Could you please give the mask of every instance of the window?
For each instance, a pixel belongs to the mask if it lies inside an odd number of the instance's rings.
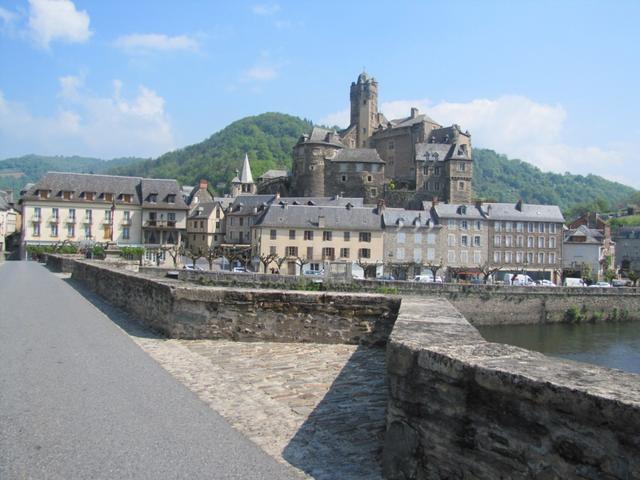
[[[497,264],[501,262],[501,252],[499,251],[494,251],[493,261]]]
[[[74,208],[70,208],[68,211],[69,220],[74,221],[75,221],[76,215],[76,211]]]
[[[456,256],[455,255],[455,251],[451,250],[448,251],[448,256],[447,256],[449,264],[450,263],[454,263],[455,261]]]
[[[499,235],[495,235],[494,238],[494,247],[501,247],[501,236]]]
[[[551,264],[556,264],[555,253],[549,253],[548,256],[548,263]]]
[[[545,254],[543,252],[539,252],[538,255],[538,263],[540,264],[544,264],[544,258]]]
[[[63,191],[62,194],[63,199],[68,200],[70,200],[72,197],[72,192],[70,191]]]
[[[113,200],[113,194],[111,193],[104,193],[104,200],[108,202],[112,202]]]
[[[392,140],[388,142],[388,150],[393,150],[395,148],[394,141],[392,141]]]
[[[341,177],[341,181],[344,182],[348,181],[347,180],[347,176],[346,175],[342,175]]]
[[[44,190],[40,190],[39,193],[39,195],[41,199],[45,199],[49,197],[49,191]]]
[[[451,247],[455,246],[456,242],[455,241],[455,235],[453,234],[448,234],[447,241],[447,245]]]
[[[57,237],[58,235],[58,224],[54,223],[50,224],[50,233],[51,237]]]
[[[479,231],[482,230],[482,222],[478,220],[476,221],[475,222],[475,229]]]
[[[549,240],[549,248],[556,248],[556,238],[554,237],[550,237]]]
[[[522,248],[524,245],[524,239],[522,235],[518,235],[516,239],[516,246]]]
[[[509,264],[513,263],[513,256],[512,252],[508,251],[506,252],[505,253],[505,263]],[[522,255],[520,251],[520,256]]]
[[[556,224],[551,222],[549,232],[553,234],[557,233],[556,232]]]
[[[359,249],[359,258],[370,258],[371,256],[371,254],[370,249],[366,248],[363,248]]]
[[[435,260],[435,249],[433,248],[427,248],[427,260]]]
[[[272,255],[276,255],[277,253],[277,247],[275,246],[270,246],[269,254]]]
[[[343,234],[343,238],[345,242],[351,241],[350,240],[350,232],[344,232]]]
[[[273,229],[271,229],[270,232],[270,240],[276,240],[277,238],[277,230]]]
[[[156,203],[157,201],[157,194],[149,194],[148,199],[149,202],[152,203]]]
[[[468,229],[468,224],[467,220],[462,220],[461,219],[460,224],[461,229],[466,230]]]
[[[542,222],[541,221],[538,225],[538,232],[540,233],[544,233],[545,229],[545,224]]]
[[[401,244],[405,243],[406,239],[406,234],[402,232],[400,233],[398,233],[396,239],[397,243]]]
[[[463,191],[465,188],[465,182],[463,181],[459,181],[458,184],[458,190]]]
[[[456,227],[456,220],[454,219],[449,219],[448,222],[448,228],[451,229],[455,229]]]
[[[243,217],[239,217],[239,226],[243,226],[244,224],[244,219]]]
[[[545,246],[545,238],[541,236],[542,237],[538,237],[538,248],[544,248]]]
[[[289,256],[297,256],[298,254],[298,248],[295,246],[287,246],[286,249],[286,255]]]
[[[418,263],[421,262],[422,258],[422,252],[421,248],[414,248],[413,253],[413,260]]]
[[[294,240],[296,237],[296,231],[294,230],[289,230],[289,238],[290,240]]]
[[[463,264],[468,264],[468,251],[465,250],[460,252],[460,262]]]
[[[371,242],[371,233],[369,232],[359,232],[359,241],[362,242]]]
[[[53,209],[52,207],[52,218],[56,220],[58,220],[59,216],[59,209],[54,207]]]
[[[368,176],[367,177],[367,182],[372,182],[372,176],[370,175]]]
[[[220,220],[216,220],[215,225],[216,232],[217,231],[219,231],[221,226]]]
[[[534,231],[534,226],[533,222],[528,222],[527,225],[527,229],[528,233],[533,233]]]
[[[112,211],[110,210],[104,210],[104,218],[106,223],[111,223],[112,219]]]
[[[322,255],[323,259],[327,259],[332,260],[335,258],[335,249],[332,247],[324,247],[322,250]]]
[[[70,237],[74,237],[75,235],[75,225],[72,223],[68,224],[67,225],[67,236]]]
[[[494,224],[494,229],[496,232],[500,232],[501,230],[501,222],[497,221],[495,221]]]
[[[122,235],[123,239],[130,239],[130,228],[128,227],[123,227],[122,231]]]
[[[428,233],[430,234],[427,234],[427,243],[428,245],[432,245],[435,244],[436,239],[436,235],[432,233]]]
[[[441,174],[441,167],[435,167],[434,170],[434,175],[436,176],[440,176]]]
[[[534,237],[530,236],[527,239],[527,247],[530,248],[534,248]]]
[[[533,264],[534,262],[534,257],[533,252],[528,252],[527,255],[527,263],[529,264]]]
[[[88,222],[91,222],[92,220],[92,211],[91,209],[87,209],[86,211],[85,209],[85,217]]]
[[[341,248],[340,251],[340,257],[343,258],[349,258],[350,256],[350,249],[348,248]]]
[[[32,235],[35,237],[39,237],[40,235],[40,224],[38,223],[33,223],[33,228]]]
[[[131,212],[129,211],[125,211],[124,210],[123,215],[125,221],[130,221],[131,216]]]
[[[307,247],[306,251],[307,259],[313,259],[314,257],[314,251],[313,247]]]
[[[505,235],[505,247],[512,247],[512,237],[511,235],[507,235],[506,237]]]
[[[330,231],[323,231],[323,241],[331,241],[332,239],[332,232]]]
[[[481,237],[479,235],[475,235],[477,236],[474,236],[474,240],[473,245],[477,247],[480,246],[481,246]]]
[[[399,260],[403,260],[405,257],[405,252],[404,248],[397,248],[396,251],[396,258]]]
[[[462,171],[460,172],[466,171],[466,163],[464,162],[458,162],[457,165],[457,171]]]
[[[91,226],[89,225],[85,225],[84,230],[84,235],[86,239],[90,239],[92,237]]]
[[[468,239],[467,235],[461,235],[461,246],[466,247],[468,246]]]
[[[168,195],[167,196],[167,202],[170,203],[175,203],[176,194],[170,194]]]
[[[506,232],[512,232],[512,222],[506,222]]]
[[[34,211],[33,218],[34,221],[40,221],[41,217],[41,208],[39,207],[34,207]]]
[[[474,264],[479,265],[481,262],[481,252],[479,251],[474,251],[473,254],[473,260]]]
[[[304,240],[308,240],[309,241],[313,240],[314,235],[312,234],[315,232],[311,231],[304,231]]]
[[[519,252],[521,251],[517,252],[516,253],[516,263],[522,263],[523,261],[523,252]]]
[[[414,238],[414,243],[417,244],[421,244],[422,240],[422,234],[418,233],[415,233]]]

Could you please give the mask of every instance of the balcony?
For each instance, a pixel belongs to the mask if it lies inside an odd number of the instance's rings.
[[[76,217],[74,216],[69,216],[65,218],[65,223],[70,224],[75,224],[76,222]]]
[[[89,225],[93,224],[93,220],[92,217],[87,217],[85,216],[82,221],[83,224],[87,224]]]
[[[121,225],[126,226],[131,226],[132,224],[132,220],[130,219],[125,218],[121,220]]]
[[[32,215],[31,218],[31,222],[37,223],[41,222],[42,218],[41,215]]]
[[[113,219],[106,217],[104,219],[103,217],[102,224],[105,225],[111,225]]]
[[[48,222],[51,223],[59,223],[60,219],[59,216],[51,216],[48,218]]]
[[[176,228],[176,221],[158,220],[147,220],[144,225],[145,227],[160,228]]]

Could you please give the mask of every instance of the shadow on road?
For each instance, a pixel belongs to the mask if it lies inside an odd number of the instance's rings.
[[[131,316],[116,307],[112,306],[96,294],[77,282],[70,278],[64,278],[63,281],[69,285],[111,320],[128,334],[135,337],[161,339],[167,338],[163,335],[154,331],[148,327],[132,320]]]
[[[388,399],[384,349],[360,346],[354,353],[335,380],[326,395],[313,411],[283,451],[283,459],[316,479],[381,479],[380,461],[385,428],[385,416]]]

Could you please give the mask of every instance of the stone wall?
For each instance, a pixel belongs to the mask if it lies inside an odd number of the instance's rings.
[[[154,278],[143,274],[124,271],[107,265],[86,261],[77,261],[71,278],[80,282],[112,304],[128,312],[148,326],[172,338],[199,339],[226,339],[246,341],[261,341],[338,343],[376,345],[384,345],[393,327],[400,303],[400,298],[369,294],[350,294],[260,289],[207,287],[189,284],[176,280]]]
[[[390,384],[390,396],[383,461],[384,474],[386,479],[577,479],[640,479],[640,376],[594,366],[556,359],[515,347],[489,343],[444,299],[405,299],[387,348],[387,366]]]

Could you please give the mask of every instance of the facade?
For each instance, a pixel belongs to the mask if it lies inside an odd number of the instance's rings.
[[[562,247],[564,218],[558,206],[524,204],[520,201],[514,204],[508,203],[487,203],[482,206],[487,218],[489,243],[488,256],[491,264],[496,267],[500,267],[503,272],[524,273],[535,279],[546,278],[560,284],[563,254]]]
[[[459,126],[444,127],[412,107],[409,117],[389,120],[378,110],[378,83],[364,72],[352,83],[350,92],[351,112],[349,127],[339,132],[316,128],[308,135],[302,136],[293,150],[292,194],[301,196],[328,195],[344,192],[349,195],[363,197],[366,203],[375,203],[376,199],[384,196],[385,188],[392,184],[394,189],[411,190],[419,200],[430,199],[439,199],[446,202],[470,203],[473,195],[471,183],[473,168],[470,134],[461,130]],[[353,169],[339,163],[342,152],[350,152],[348,156],[370,159],[366,161],[356,160]]]
[[[487,211],[482,203],[470,204],[445,204],[434,201],[431,205],[431,212],[437,224],[441,226],[442,231],[436,252],[439,252],[439,260],[445,267],[448,278],[472,278],[480,275],[482,266],[488,262],[489,255],[488,240],[488,218]],[[430,203],[425,203],[425,210]]]
[[[590,277],[597,281],[603,280],[606,269],[610,262],[612,268],[613,266],[613,259],[609,257],[613,247],[611,241],[607,241],[603,233],[599,230],[590,228],[583,224],[575,228],[570,228],[564,232],[563,249],[563,269],[565,277],[572,277],[583,278]]]
[[[257,194],[257,188],[253,178],[247,153],[245,154],[242,169],[239,173],[236,169],[236,177],[233,178],[231,182],[231,196],[234,197],[244,194]]]
[[[383,237],[381,216],[378,210],[374,208],[353,206],[350,202],[342,206],[295,205],[283,201],[270,205],[252,228],[252,256],[257,257],[271,255],[285,260],[279,268],[280,272],[295,275],[307,270],[320,270],[325,262],[341,262],[364,265],[383,264]]]
[[[442,256],[442,242],[441,237],[443,230],[443,226],[436,223],[429,212],[391,208],[384,208],[382,216],[384,232],[384,268],[386,273],[390,273],[400,280],[411,280],[414,276],[428,271],[427,266],[440,264]]]
[[[50,172],[24,192],[21,200],[23,208],[24,224],[22,235],[22,247],[32,244],[55,244],[65,241],[94,243],[112,242],[122,245],[144,245],[152,247],[179,242],[186,227],[187,208],[176,180],[145,179],[136,177]]]
[[[16,234],[20,229],[20,215],[13,205],[12,196],[10,192],[0,191],[0,259],[2,259],[4,252],[8,250],[10,237]]]
[[[223,203],[219,201],[212,201],[198,204],[191,212],[187,220],[187,235],[185,239],[185,243],[187,247],[196,251],[200,250],[204,252],[211,248],[223,244],[225,240],[225,207]]]
[[[615,259],[615,263],[625,275],[628,271],[640,272],[640,227],[623,227],[618,230],[614,237],[616,246]]]

